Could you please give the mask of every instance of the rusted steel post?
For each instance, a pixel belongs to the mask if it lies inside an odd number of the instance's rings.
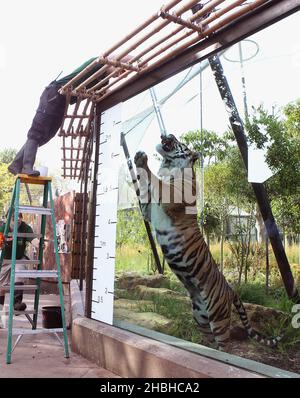
[[[267,233],[273,249],[286,291],[289,298],[296,302],[300,302],[300,298],[296,286],[295,282],[276,223],[272,211],[268,196],[264,184],[252,183],[252,185],[261,214],[264,221]],[[222,100],[224,101],[229,114],[230,123],[236,139],[243,160],[246,168],[248,171],[248,146],[246,136],[244,130],[243,123],[240,117],[232,94],[221,63],[219,57],[216,55],[209,58],[209,62],[215,78]]]

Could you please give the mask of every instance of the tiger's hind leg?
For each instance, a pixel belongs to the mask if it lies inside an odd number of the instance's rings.
[[[230,326],[231,320],[230,318],[226,318],[218,321],[211,321],[209,322],[211,330],[213,334],[219,350],[227,352],[229,350],[230,340]]]
[[[202,299],[200,292],[199,287],[194,284],[189,277],[181,273],[176,270],[172,270],[175,274],[185,287],[188,292],[192,302],[192,307],[193,315],[194,319],[198,325],[198,326],[203,338],[203,342],[209,345],[215,343],[215,339],[210,327],[208,316],[206,309],[206,305]],[[172,269],[172,265],[170,265],[171,269]]]
[[[203,343],[206,344],[211,345],[215,343],[215,339],[210,327],[207,314],[206,314],[198,308],[197,303],[196,306],[193,302],[193,313],[194,319],[198,325],[200,331],[202,335]]]

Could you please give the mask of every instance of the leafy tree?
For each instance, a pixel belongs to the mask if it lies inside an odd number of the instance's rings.
[[[227,183],[230,178],[230,170],[228,165],[225,161],[208,166],[205,172],[205,192],[206,202],[209,203],[210,208],[214,209],[214,215],[219,220],[214,231],[220,238],[220,264],[221,270],[223,270],[224,256],[224,243],[226,235],[226,227],[230,212],[230,207],[232,204],[229,197]]]
[[[17,151],[14,149],[8,148],[10,149],[5,149],[0,151],[0,163],[9,164],[12,162],[16,155]]]
[[[14,183],[14,176],[7,171],[7,164],[3,163],[0,163],[0,215],[3,215],[7,209],[10,201],[13,187]]]
[[[117,237],[117,245],[121,247],[122,246],[127,244],[138,245],[143,245],[148,244],[148,239],[146,231],[140,211],[138,208],[130,208],[132,209],[120,210],[118,212]]]
[[[253,115],[246,125],[250,142],[254,143],[259,148],[267,148],[267,152],[266,161],[275,174],[266,184],[276,218],[282,229],[286,230],[290,233],[298,233],[299,229],[300,189],[300,99],[287,105],[283,110],[282,114],[271,115],[261,106],[255,110]]]
[[[216,162],[219,160],[224,159],[227,149],[229,146],[228,140],[226,138],[219,135],[216,132],[207,130],[204,129],[202,133],[199,130],[195,131],[191,131],[181,136],[181,140],[187,145],[193,148],[193,150],[202,154],[203,158],[207,164],[211,164],[212,161]]]

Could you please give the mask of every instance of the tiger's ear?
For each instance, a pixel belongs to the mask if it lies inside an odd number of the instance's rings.
[[[201,159],[202,158],[202,154],[199,152],[193,152],[192,155],[192,160],[194,164],[196,161]]]

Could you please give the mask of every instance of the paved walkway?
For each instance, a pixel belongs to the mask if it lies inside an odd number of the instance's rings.
[[[70,359],[64,358],[64,351],[57,338],[53,335],[42,334],[35,336],[23,336],[12,355],[12,364],[6,365],[6,331],[0,329],[0,378],[113,378],[120,377],[104,369],[103,369],[74,353],[70,349]],[[43,306],[52,305],[58,305],[59,301],[58,297],[54,295],[48,296],[41,296],[41,301],[40,310]],[[30,328],[30,324],[24,316],[19,316],[14,318],[14,326],[18,328]],[[32,308],[34,298],[30,295],[25,295],[24,300],[27,304],[28,308]],[[40,312],[39,317],[39,327],[41,327],[42,317]],[[7,317],[2,316],[2,321],[5,322]],[[3,310],[8,310],[7,305]],[[67,323],[69,316],[67,312]]]

